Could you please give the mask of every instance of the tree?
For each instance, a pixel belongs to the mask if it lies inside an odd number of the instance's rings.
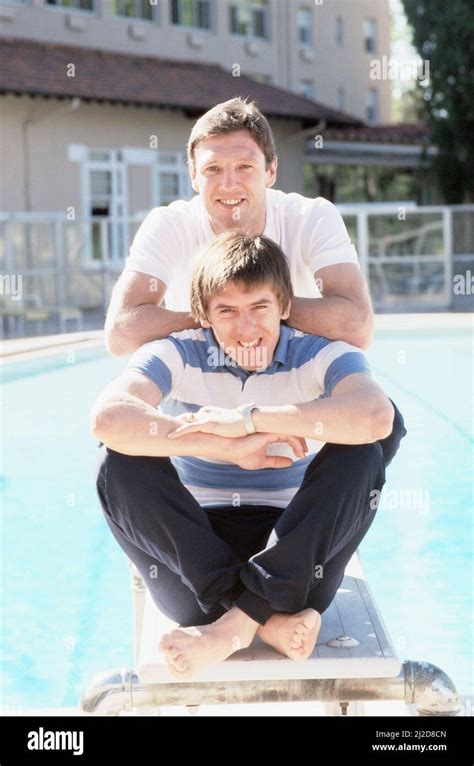
[[[432,143],[439,151],[434,160],[434,168],[438,178],[441,191],[447,202],[453,204],[474,199],[474,4],[469,0],[402,0],[407,18],[413,29],[413,42],[423,60],[429,62],[429,78],[422,88],[424,106],[432,134]]]

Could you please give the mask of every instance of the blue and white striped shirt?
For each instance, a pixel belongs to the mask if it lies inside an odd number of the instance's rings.
[[[249,402],[262,406],[278,406],[310,402],[320,397],[328,397],[337,383],[346,376],[355,373],[370,373],[367,361],[361,350],[343,341],[331,341],[325,338],[304,333],[282,324],[279,339],[272,361],[266,369],[248,372],[239,367],[222,352],[211,329],[195,329],[174,333],[165,339],[149,342],[136,351],[129,361],[128,368],[142,373],[158,386],[164,397],[158,409],[170,416],[177,416],[185,412],[197,412],[202,406],[210,405],[232,409]],[[289,455],[294,461],[291,467],[278,469],[245,470],[232,463],[195,457],[171,457],[182,482],[202,506],[253,504],[285,508],[300,486],[307,466],[325,443],[319,440],[306,439],[309,450],[306,458],[297,460],[287,444],[268,445],[267,454]]]

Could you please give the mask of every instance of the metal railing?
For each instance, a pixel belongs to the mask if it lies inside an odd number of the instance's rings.
[[[71,321],[75,323],[74,329],[97,329],[102,326],[113,286],[123,268],[127,245],[132,239],[144,216],[116,219],[100,217],[72,220],[66,220],[64,214],[51,213],[15,214],[0,214],[0,311],[3,333],[7,337],[28,335],[35,331],[40,333],[65,331]]]
[[[191,714],[195,714],[201,705],[234,704],[249,704],[271,702],[311,702],[337,703],[346,707],[353,702],[382,701],[399,701],[407,706],[414,705],[419,716],[458,716],[462,713],[458,693],[452,680],[442,669],[428,662],[405,661],[398,676],[393,678],[281,679],[252,680],[217,682],[187,682],[146,684],[141,682],[137,673],[131,668],[125,667],[108,670],[94,676],[83,693],[79,705],[83,714],[117,716],[125,714],[160,715],[162,706],[185,706]]]
[[[356,244],[362,269],[367,277],[374,306],[379,310],[449,310],[457,307],[457,294],[453,288],[453,276],[466,274],[474,264],[474,205],[434,206],[375,205],[343,205],[339,206],[352,240]]]
[[[21,336],[35,332],[64,331],[72,321],[76,328],[96,329],[102,326],[113,286],[123,267],[128,248],[144,216],[122,218],[96,217],[68,220],[63,213],[2,213],[0,217],[0,313],[4,336]],[[424,207],[374,204],[339,206],[352,240],[356,244],[361,266],[367,278],[376,311],[451,310],[471,296],[469,274],[474,272],[474,205]],[[453,290],[453,278],[465,275],[466,291]]]

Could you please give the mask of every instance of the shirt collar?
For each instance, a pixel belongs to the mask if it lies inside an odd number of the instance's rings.
[[[284,324],[280,324],[280,335],[278,343],[274,353],[272,362],[270,366],[277,364],[285,364],[287,359],[289,341],[293,334],[293,329]]]

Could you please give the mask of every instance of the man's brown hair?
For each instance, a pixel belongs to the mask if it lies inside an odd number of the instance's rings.
[[[226,134],[240,130],[247,129],[255,142],[263,152],[267,169],[276,156],[275,144],[272,131],[267,120],[258,108],[255,102],[248,102],[240,97],[237,97],[216,105],[199,118],[192,128],[187,147],[188,164],[192,164],[194,160],[196,147],[199,142],[211,136]]]
[[[249,288],[264,283],[272,287],[278,299],[282,313],[286,310],[293,295],[291,277],[287,259],[279,246],[272,240],[263,236],[251,236],[241,230],[229,230],[219,235],[209,244],[200,249],[195,258],[191,286],[191,313],[195,322],[205,319],[210,298],[230,281],[240,282]]]

